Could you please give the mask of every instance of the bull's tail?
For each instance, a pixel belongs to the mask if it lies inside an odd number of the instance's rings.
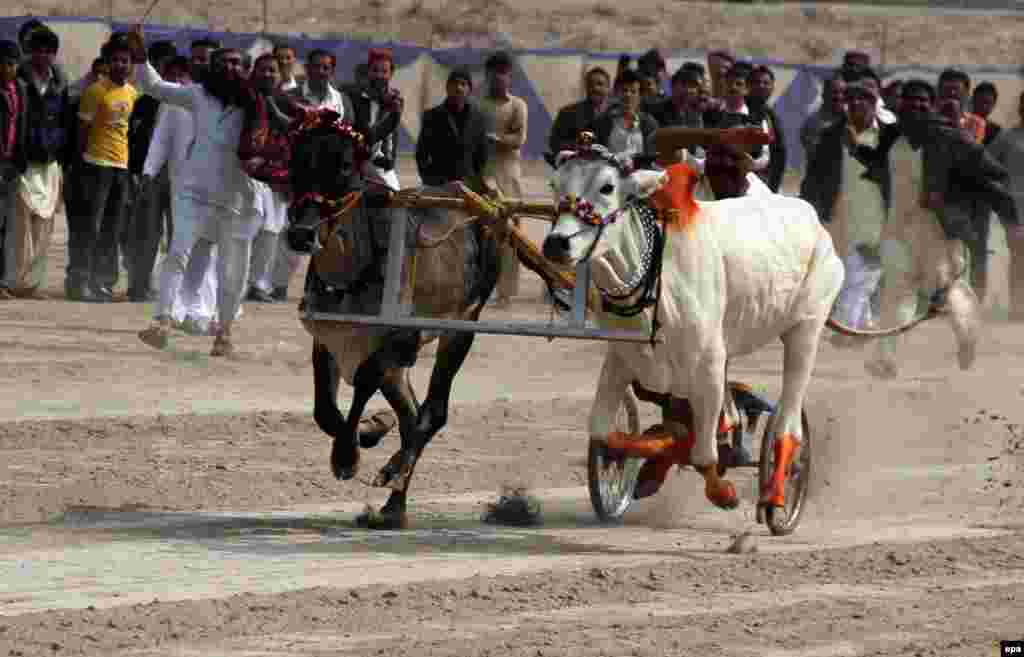
[[[926,312],[919,316],[901,325],[886,329],[857,329],[844,325],[830,316],[824,325],[840,334],[850,337],[854,337],[875,339],[896,336],[909,331],[924,322],[946,314],[945,299],[949,286],[939,290],[932,298]]]
[[[826,321],[826,326],[845,336],[875,339],[896,336],[909,331],[924,322],[947,314],[946,297],[952,286],[966,274],[966,264],[951,281],[951,282],[935,292],[930,299],[928,308],[925,313],[901,325],[887,329],[872,330],[856,329],[845,325],[837,321],[830,316]]]
[[[826,321],[825,325],[829,328],[844,336],[874,339],[895,336],[909,331],[924,322],[946,313],[943,309],[932,306],[927,312],[902,325],[887,329],[856,329],[845,325],[830,317]]]

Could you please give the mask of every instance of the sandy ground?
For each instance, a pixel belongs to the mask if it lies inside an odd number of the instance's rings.
[[[226,361],[206,358],[210,339],[177,336],[169,353],[154,353],[135,339],[150,309],[140,304],[84,305],[57,299],[0,304],[0,338],[5,389],[0,412],[0,655],[574,655],[971,656],[991,654],[998,639],[1019,638],[1024,609],[1024,413],[1024,346],[1019,325],[987,324],[975,371],[955,370],[951,332],[941,324],[928,325],[910,335],[902,379],[880,384],[863,375],[863,353],[823,345],[810,394],[816,472],[808,514],[793,537],[773,538],[754,522],[753,483],[748,473],[734,473],[744,503],[733,513],[709,510],[694,472],[678,472],[656,498],[635,506],[621,526],[598,526],[585,494],[585,422],[604,348],[595,342],[480,336],[456,386],[449,425],[427,450],[413,487],[412,527],[400,533],[371,533],[354,527],[355,513],[386,498],[381,491],[330,477],[328,440],[311,422],[310,340],[296,320],[294,305],[247,305],[238,330],[239,358]],[[526,486],[543,501],[544,523],[532,529],[500,528],[480,523],[482,507],[505,483]],[[773,347],[736,363],[731,375],[775,397],[780,387],[781,350]],[[489,317],[547,318],[537,281],[524,275],[522,296],[510,311],[489,311]],[[63,230],[54,241],[49,286],[56,297],[62,284]],[[367,473],[383,464],[398,443],[394,435],[366,454]],[[733,556],[724,550],[743,530],[752,532],[757,552]],[[430,358],[417,367],[413,380],[423,389]]]

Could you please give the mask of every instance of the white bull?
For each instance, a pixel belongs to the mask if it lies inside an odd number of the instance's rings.
[[[776,469],[771,485],[762,490],[760,504],[784,507],[784,476],[802,436],[801,412],[823,328],[843,283],[844,268],[813,208],[803,200],[776,195],[701,202],[693,200],[693,173],[682,164],[669,168],[669,172],[629,171],[598,148],[560,154],[553,184],[560,212],[543,246],[546,257],[569,266],[590,258],[592,279],[606,300],[625,305],[635,303],[656,271],[652,246],[662,234],[661,222],[652,227],[667,198],[675,208],[665,230],[659,291],[655,303],[630,320],[600,309],[595,316],[601,325],[650,329],[656,317],[663,341],[657,344],[609,343],[588,425],[592,440],[608,440],[617,413],[634,381],[649,390],[690,400],[694,423],[689,462],[705,477],[707,499],[719,507],[732,508],[738,503],[734,486],[717,474],[717,434],[726,391],[726,372],[729,359],[751,353],[778,338],[784,345],[782,396],[773,423]]]

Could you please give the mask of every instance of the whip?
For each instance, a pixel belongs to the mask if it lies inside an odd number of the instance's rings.
[[[142,17],[139,22],[140,24],[144,24],[152,12],[160,1],[161,0],[152,0],[143,16]]]

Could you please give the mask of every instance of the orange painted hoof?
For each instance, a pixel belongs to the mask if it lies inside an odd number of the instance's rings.
[[[719,508],[727,510],[731,510],[737,508],[739,504],[739,498],[735,487],[732,482],[723,479],[718,481],[718,487],[712,487],[709,483],[705,490],[707,499],[714,505]]]
[[[779,507],[785,507],[785,481],[789,473],[794,455],[800,444],[799,440],[790,434],[784,434],[775,440],[773,447],[774,453],[774,471],[771,479],[762,490],[761,499],[761,504]]]

